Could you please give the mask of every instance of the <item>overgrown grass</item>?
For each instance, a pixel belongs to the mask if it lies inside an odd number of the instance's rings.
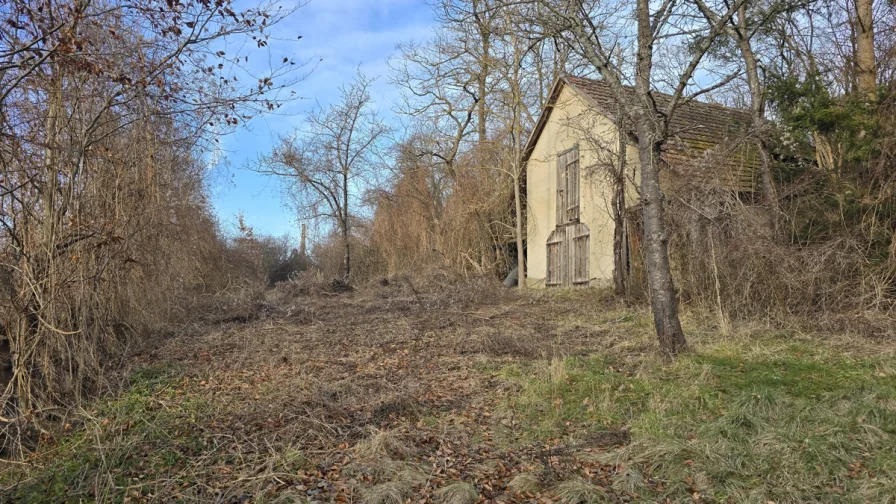
[[[129,499],[152,498],[156,491],[163,488],[175,496],[178,488],[191,486],[193,482],[186,468],[190,459],[206,449],[198,422],[209,415],[210,409],[207,404],[184,393],[177,379],[177,370],[170,366],[154,366],[139,370],[131,375],[131,387],[116,399],[100,401],[78,415],[82,424],[66,427],[54,449],[29,462],[35,471],[7,470],[0,473],[0,492],[7,501],[26,503],[35,502],[123,502]]]
[[[607,455],[605,461],[618,466],[614,487],[646,501],[696,499],[705,502],[895,502],[896,494],[896,362],[890,357],[847,356],[822,343],[795,342],[778,337],[699,345],[695,351],[670,363],[653,357],[593,356],[505,368],[503,375],[521,384],[522,392],[506,404],[520,415],[530,438],[541,440],[580,436],[590,431],[627,428],[631,430],[632,444]]]

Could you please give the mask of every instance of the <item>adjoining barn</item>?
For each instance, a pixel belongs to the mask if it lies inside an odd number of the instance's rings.
[[[637,258],[640,244],[638,193],[638,151],[635,133],[618,120],[624,103],[616,103],[606,82],[568,76],[558,79],[524,151],[523,162],[526,166],[527,218],[527,284],[534,286],[589,286],[612,280],[614,263],[614,223],[612,205],[615,187],[612,171],[625,166],[624,194],[626,215],[624,248],[630,269],[638,268]],[[759,155],[749,134],[750,112],[692,100],[676,110],[670,125],[670,137],[663,147],[661,181],[667,196],[678,181],[715,185],[739,192],[758,191]],[[661,109],[668,96],[657,93],[656,98]],[[624,150],[624,160],[618,155]],[[630,99],[635,100],[632,89]]]

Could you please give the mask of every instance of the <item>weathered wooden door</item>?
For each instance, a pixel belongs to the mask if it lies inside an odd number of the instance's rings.
[[[556,172],[557,176],[556,193],[556,227],[547,240],[547,262],[546,287],[556,287],[587,286],[590,280],[589,271],[590,231],[587,226],[580,222],[580,181],[579,154],[578,145],[558,154]]]
[[[554,287],[588,286],[590,282],[590,230],[584,223],[572,223],[555,229],[550,235],[547,242],[547,263],[546,286]]]

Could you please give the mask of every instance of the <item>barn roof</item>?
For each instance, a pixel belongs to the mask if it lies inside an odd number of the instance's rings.
[[[693,100],[682,103],[676,110],[670,124],[669,138],[664,145],[661,156],[672,171],[705,180],[719,182],[732,189],[752,190],[760,163],[758,152],[748,137],[752,117],[748,111]],[[523,160],[527,161],[555,105],[563,86],[568,86],[582,96],[591,107],[601,114],[614,120],[618,106],[609,85],[603,81],[571,76],[560,77],[553,87],[549,101],[528,141]],[[654,97],[661,111],[667,106],[672,96],[655,91]],[[626,103],[633,103],[636,98],[634,88],[625,86]]]

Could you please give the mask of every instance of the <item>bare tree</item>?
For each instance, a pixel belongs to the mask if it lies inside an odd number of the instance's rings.
[[[438,19],[454,36],[454,40],[470,75],[475,83],[476,123],[478,142],[485,142],[488,138],[488,120],[492,111],[488,100],[492,85],[491,80],[494,62],[494,47],[499,13],[495,6],[496,0],[439,0],[436,12]]]
[[[351,233],[365,191],[369,189],[379,163],[382,144],[390,129],[377,115],[370,93],[370,87],[373,81],[359,73],[355,81],[340,88],[341,100],[325,108],[318,108],[310,114],[307,120],[307,130],[282,140],[271,155],[263,158],[256,168],[258,172],[283,177],[287,182],[287,195],[290,202],[302,216],[311,219],[321,219],[334,226],[341,237],[343,248],[343,281],[348,282],[351,277]]]
[[[766,129],[765,108],[766,102],[765,91],[759,72],[759,62],[753,47],[752,40],[758,30],[768,18],[749,20],[747,6],[743,5],[738,10],[734,20],[730,23],[726,31],[736,43],[743,59],[745,73],[751,98],[750,105],[753,130],[757,139],[756,143],[761,157],[760,174],[764,202],[775,210],[777,206],[777,195],[771,170],[771,155],[766,136]],[[697,0],[701,10],[706,16],[713,18],[714,14],[702,1]],[[777,9],[771,9],[773,13]]]
[[[513,151],[520,149],[545,102],[554,78],[563,64],[553,51],[554,39],[531,39],[523,27],[534,19],[526,4],[507,5],[495,0],[444,0],[433,5],[440,25],[432,39],[422,44],[401,44],[400,54],[389,62],[393,69],[390,81],[401,89],[405,99],[399,110],[411,119],[412,135],[404,146],[420,159],[411,164],[428,171],[436,200],[431,227],[435,236],[446,231],[442,211],[448,195],[470,194],[466,191],[452,191],[472,177],[499,177],[490,181],[500,189],[513,189],[509,206],[466,204],[476,227],[492,239],[480,241],[483,250],[467,250],[462,254],[464,263],[476,262],[477,270],[493,262],[494,250],[503,247],[510,229],[517,240],[517,263],[523,267],[524,174]],[[445,243],[436,237],[433,243]]]
[[[277,109],[301,66],[278,56],[266,71],[254,72],[246,66],[250,51],[223,50],[225,40],[259,49],[267,47],[271,27],[293,11],[267,1],[242,11],[229,0],[212,2],[203,0],[125,2],[116,0],[13,0],[0,3],[0,145],[0,269],[5,276],[0,311],[15,374],[0,392],[1,415],[13,415],[10,404],[21,412],[75,400],[101,379],[102,363],[119,342],[115,327],[148,327],[137,319],[153,312],[163,321],[190,277],[175,265],[193,254],[192,270],[216,241],[202,186],[204,168],[200,155],[222,134],[232,130],[255,114]],[[186,245],[185,229],[195,233],[196,240]],[[170,255],[162,268],[154,257]]]
[[[640,194],[643,214],[645,253],[648,282],[655,327],[661,348],[668,354],[675,355],[687,347],[678,316],[678,299],[670,268],[668,249],[668,238],[663,217],[663,194],[660,184],[661,150],[670,133],[670,122],[677,109],[688,100],[730,82],[736,75],[724,76],[707,87],[688,93],[694,86],[694,78],[707,51],[724,31],[744,0],[711,6],[717,14],[712,18],[702,15],[693,5],[667,0],[654,5],[647,0],[638,0],[633,4],[551,0],[537,0],[543,14],[540,23],[545,35],[562,37],[577,53],[593,67],[608,84],[616,103],[623,105],[638,141],[640,172]],[[686,54],[682,62],[665,61],[662,69],[668,77],[669,94],[660,99],[655,91],[660,80],[654,73],[656,52],[677,44],[679,54]],[[633,59],[634,78],[633,89],[625,88],[624,67],[614,61],[614,50],[631,40],[634,45],[629,52]],[[633,33],[620,13],[631,8],[635,24]]]
[[[725,33],[736,46],[740,56],[749,93],[752,127],[752,131],[761,161],[759,171],[763,202],[772,209],[772,227],[776,229],[778,199],[771,168],[771,152],[768,139],[768,122],[765,117],[766,105],[766,94],[765,85],[760,74],[761,60],[754,47],[754,40],[773,18],[780,14],[785,13],[796,6],[794,2],[778,1],[758,6],[743,4],[725,27]],[[706,18],[718,23],[718,14],[702,0],[695,0],[695,4]]]
[[[500,113],[504,120],[502,129],[506,134],[506,140],[502,142],[504,155],[499,169],[507,174],[513,188],[513,206],[518,286],[522,289],[526,287],[526,278],[524,224],[524,206],[522,196],[524,169],[522,162],[522,154],[526,124],[525,80],[523,76],[527,53],[526,41],[522,37],[517,28],[519,19],[513,9],[505,8],[500,19],[501,23],[496,26],[495,35],[499,40],[501,53],[494,66],[496,75],[500,82],[497,99],[501,106]]]
[[[564,119],[562,124],[576,135],[577,140],[581,142],[583,148],[591,152],[597,161],[583,171],[583,176],[590,181],[608,185],[612,192],[607,210],[613,220],[614,231],[613,236],[613,273],[614,293],[623,298],[629,291],[629,261],[626,237],[626,228],[627,190],[634,184],[634,172],[628,173],[627,147],[631,141],[630,129],[626,127],[624,113],[617,107],[615,114],[615,135],[608,135],[597,123],[606,119],[601,116],[587,113],[579,114]]]

